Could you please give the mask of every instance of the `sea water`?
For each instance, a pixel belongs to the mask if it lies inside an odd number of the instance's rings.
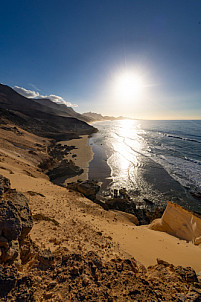
[[[90,137],[89,144],[93,147],[94,157],[89,166],[89,179],[96,179],[102,182],[102,195],[110,195],[114,189],[126,188],[130,195],[136,199],[136,194],[138,202],[143,202],[144,198],[148,199],[157,204],[165,203],[169,200],[177,203],[187,208],[201,213],[201,199],[192,197],[192,193],[201,194],[201,121],[156,121],[134,120],[117,120],[111,121],[97,122],[93,124],[99,131]]]

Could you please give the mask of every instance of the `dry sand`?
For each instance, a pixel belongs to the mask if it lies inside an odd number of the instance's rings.
[[[0,129],[0,173],[11,180],[12,187],[23,193],[29,198],[31,211],[33,215],[42,214],[41,219],[35,219],[33,228],[30,234],[35,243],[40,247],[49,248],[53,251],[58,247],[64,247],[69,250],[82,252],[93,250],[105,259],[121,256],[126,256],[130,255],[147,266],[151,265],[156,263],[156,258],[160,258],[176,265],[189,266],[193,267],[197,272],[201,271],[201,246],[195,246],[191,243],[176,238],[165,233],[150,230],[145,226],[135,226],[125,218],[121,217],[114,213],[105,211],[99,206],[75,192],[70,192],[66,189],[53,184],[48,180],[47,176],[40,172],[36,167],[40,160],[46,157],[46,148],[47,140],[43,139],[20,130],[23,135],[18,135],[13,132]],[[71,145],[80,144],[79,149],[73,150],[71,155],[76,153],[78,155],[75,161],[79,166],[82,161],[87,170],[86,163],[92,154],[90,146],[86,155],[82,148],[83,140],[88,141],[86,136],[80,140],[72,141],[66,144]],[[36,154],[30,154],[30,148],[36,152]],[[14,146],[13,142],[18,144],[18,146]],[[41,144],[41,147],[34,144]]]

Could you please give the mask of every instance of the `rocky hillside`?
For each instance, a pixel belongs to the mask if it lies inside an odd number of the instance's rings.
[[[11,121],[15,124],[29,131],[38,135],[47,137],[54,138],[62,139],[70,137],[75,137],[82,134],[90,134],[97,130],[85,122],[73,117],[69,117],[68,113],[61,110],[44,105],[34,101],[34,100],[24,97],[19,94],[11,88],[5,85],[0,84],[0,110],[1,124],[2,122],[6,123],[6,120]]]
[[[116,257],[107,261],[91,250],[85,254],[79,250],[75,253],[66,248],[62,247],[55,241],[55,243],[58,247],[52,252],[48,249],[42,248],[35,242],[30,239],[29,234],[33,225],[33,220],[46,220],[46,216],[40,215],[32,217],[28,199],[22,194],[11,188],[9,179],[0,175],[0,230],[1,234],[0,239],[0,301],[7,301],[121,301],[201,301],[201,279],[192,268],[188,267],[175,266],[162,260],[158,259],[156,265],[146,268],[140,263],[133,258],[120,258]],[[51,219],[55,225],[59,225],[58,221]]]

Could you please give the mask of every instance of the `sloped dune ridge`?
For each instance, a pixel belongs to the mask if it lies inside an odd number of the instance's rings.
[[[30,124],[19,124],[29,118],[25,115],[16,110],[3,108],[0,120],[0,266],[0,301],[201,301],[201,247],[175,237],[168,234],[151,230],[146,226],[137,226],[124,216],[112,211],[106,211],[101,207],[77,192],[72,192],[65,188],[52,183],[41,167],[41,163],[47,163],[46,168],[51,169],[53,165],[57,165],[59,160],[58,152],[54,164],[49,150],[53,143],[52,138],[37,130],[30,130]],[[38,122],[32,117],[32,125]],[[87,134],[88,128],[81,133]],[[56,129],[50,133],[54,136]],[[64,136],[63,130],[59,133]]]

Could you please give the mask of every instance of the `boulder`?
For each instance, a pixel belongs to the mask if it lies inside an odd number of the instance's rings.
[[[96,195],[100,189],[100,187],[96,181],[95,181],[85,180],[87,181],[79,182],[81,181],[70,183],[67,186],[68,189],[80,192],[81,193],[86,197],[94,201],[96,200]]]
[[[18,214],[18,212],[16,208],[11,201],[0,200],[0,234],[9,241],[15,240],[20,236],[22,229],[22,223],[20,218]]]
[[[96,194],[97,194],[100,188],[100,187],[97,183],[97,182],[86,180],[88,181],[84,181],[77,184],[77,190],[81,193],[85,195],[87,197],[93,200],[94,199],[96,198]]]
[[[18,263],[20,263],[20,246],[30,231],[33,225],[33,221],[31,212],[29,207],[28,200],[22,193],[18,193],[17,191],[10,188],[10,181],[6,178],[0,175],[0,193],[1,191],[0,200],[0,263],[11,263],[14,261],[18,260]]]
[[[136,207],[134,203],[130,203],[128,200],[119,197],[108,199],[105,202],[111,210],[112,209],[119,210],[119,211],[123,211],[123,212],[125,211],[132,212],[130,211],[132,207],[133,212],[134,211]]]
[[[21,233],[20,235],[20,239],[24,239],[33,227],[33,221],[31,212],[29,207],[28,200],[23,194],[18,192],[14,189],[10,189],[6,192],[5,197],[12,201],[13,206],[15,207],[17,211],[21,221],[22,227]]]
[[[121,198],[122,197],[128,200],[130,200],[130,197],[128,193],[125,188],[123,188],[119,190],[119,194]]]
[[[130,197],[126,189],[124,188],[120,188],[122,189],[117,190],[119,189],[114,189],[113,194],[114,199],[121,198],[123,198],[125,200],[130,200]]]
[[[201,242],[200,237],[201,239],[201,219],[193,214],[192,212],[186,210],[180,206],[171,202],[168,202],[167,206],[164,212],[162,217],[159,219],[154,220],[150,225],[149,228],[153,230],[159,231],[166,232],[180,239],[185,239],[183,240],[191,241],[196,244],[200,244]]]

